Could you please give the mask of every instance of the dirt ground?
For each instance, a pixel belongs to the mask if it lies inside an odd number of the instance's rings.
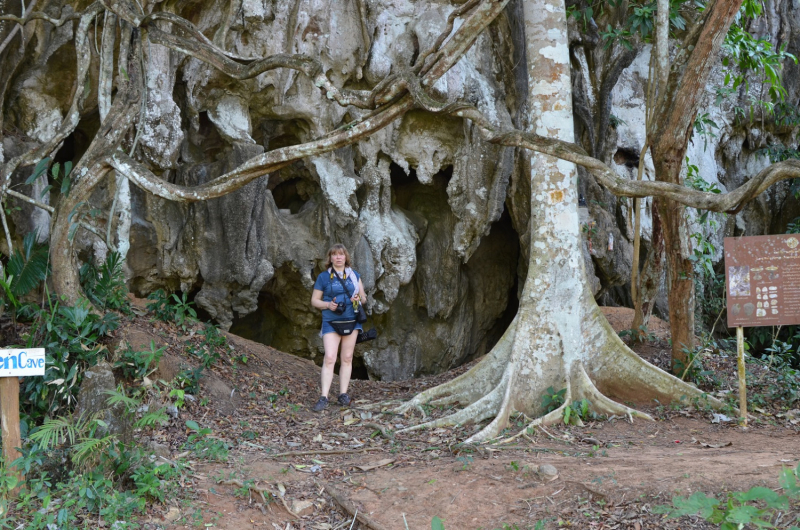
[[[195,420],[231,447],[227,463],[212,463],[189,455],[192,468],[182,490],[164,506],[153,506],[150,522],[163,528],[210,527],[232,529],[430,529],[433,516],[439,517],[447,530],[536,528],[635,529],[714,528],[697,518],[666,519],[653,510],[677,495],[687,496],[699,490],[722,499],[726,491],[741,491],[757,485],[777,489],[780,469],[797,466],[800,455],[800,428],[796,417],[762,409],[750,418],[750,427],[744,430],[732,421],[712,423],[712,413],[691,407],[669,407],[654,403],[644,406],[657,421],[596,421],[581,427],[563,425],[537,430],[532,436],[504,444],[474,448],[459,444],[479,426],[395,434],[396,430],[420,422],[421,412],[405,417],[391,414],[392,404],[465,371],[466,366],[438,376],[402,382],[352,381],[350,392],[355,401],[349,409],[333,405],[319,415],[309,410],[317,396],[319,369],[312,363],[232,335],[228,338],[237,355],[247,355],[247,364],[219,363],[202,381],[202,391],[165,430],[149,434],[154,442],[168,446],[170,458],[185,452],[186,420]],[[160,370],[165,373],[189,362],[180,345],[187,337],[176,336],[170,327],[141,318],[121,336],[135,342],[156,338],[170,347]],[[667,342],[655,341],[641,348],[643,357],[662,366],[669,358]],[[608,309],[608,317],[617,330],[629,327],[630,310]],[[735,358],[714,357],[714,370],[735,374]],[[783,515],[777,526],[788,528],[799,514],[797,510]],[[666,323],[652,323],[657,336],[665,338]],[[546,465],[554,466],[557,476],[548,476]],[[514,424],[507,433],[510,437],[521,430]],[[724,389],[736,393],[733,378]],[[447,411],[431,409],[424,412],[436,416]]]

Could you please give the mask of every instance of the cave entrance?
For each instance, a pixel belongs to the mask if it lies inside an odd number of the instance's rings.
[[[307,291],[300,281],[298,272],[292,267],[285,265],[278,268],[259,294],[257,310],[243,317],[235,317],[229,331],[246,339],[261,343],[287,353],[311,360],[318,366],[322,365],[324,355],[318,346],[318,335],[320,322],[319,312],[311,308],[310,303],[306,304],[311,318],[302,313],[301,317],[305,324],[312,318],[315,326],[314,330],[298,332],[298,324],[292,321],[289,315],[296,314],[299,310],[297,304],[297,293],[304,297]],[[369,379],[367,369],[362,357],[354,356],[351,379]],[[338,360],[334,371],[338,375],[339,364]]]

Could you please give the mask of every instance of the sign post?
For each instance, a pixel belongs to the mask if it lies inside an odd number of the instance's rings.
[[[43,376],[45,371],[45,351],[42,347],[33,349],[22,349],[0,350],[0,423],[2,427],[2,441],[4,462],[8,471],[16,474],[19,480],[23,478],[19,470],[11,470],[10,464],[22,455],[17,448],[21,447],[20,419],[19,414],[19,377],[28,376]]]
[[[800,236],[792,234],[780,235],[725,238],[724,245],[727,297],[727,318],[729,327],[736,327],[740,404],[740,413],[746,427],[747,423],[747,413],[743,327],[795,325],[800,323]]]
[[[737,328],[737,360],[738,368],[739,390],[740,413],[743,420],[743,424],[746,428],[748,422],[747,418],[746,373],[744,353],[743,327],[739,326]]]

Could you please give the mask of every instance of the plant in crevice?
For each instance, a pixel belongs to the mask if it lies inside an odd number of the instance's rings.
[[[108,309],[121,311],[126,314],[130,312],[130,302],[127,296],[127,289],[123,272],[121,254],[113,251],[108,253],[103,263],[98,269],[89,261],[80,268],[80,281],[87,298],[96,306],[104,310]]]
[[[557,391],[551,386],[545,390],[542,400],[542,407],[545,414],[553,411],[559,408],[564,403],[566,391],[566,388]]]
[[[148,311],[152,312],[157,319],[167,322],[172,322],[184,331],[186,330],[189,324],[197,319],[197,312],[192,308],[193,302],[188,301],[187,293],[183,292],[180,297],[176,292],[169,295],[161,288],[148,295],[147,299],[152,301],[146,305]]]

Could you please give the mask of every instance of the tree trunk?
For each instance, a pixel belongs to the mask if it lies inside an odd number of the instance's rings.
[[[681,76],[672,76],[668,91],[660,98],[654,126],[658,128],[659,134],[654,136],[652,154],[657,180],[681,185],[681,170],[692,133],[694,121],[725,37],[742,4],[742,0],[717,0],[709,3],[704,14],[706,18],[695,44],[685,43],[685,49],[691,53]],[[694,296],[693,265],[689,258],[691,252],[685,207],[670,199],[664,198],[658,202],[663,228],[668,274],[667,278],[669,311],[672,342],[672,368],[674,373],[687,362],[685,350],[694,348]]]
[[[634,316],[631,328],[636,334],[642,327],[647,328],[661,284],[665,262],[663,232],[657,204],[658,199],[654,199],[652,211],[652,225],[651,244],[639,277],[639,285],[637,291],[637,295],[634,299]]]
[[[688,227],[684,206],[668,199],[659,202],[660,214],[664,223],[664,239],[667,267],[668,302],[672,344],[672,371],[676,374],[684,372],[687,360],[687,351],[691,351],[694,347],[694,273],[693,262],[688,259],[691,249],[687,231]]]
[[[493,419],[486,427],[472,437],[470,441],[484,441],[496,437],[507,424],[511,412],[520,412],[535,419],[531,425],[561,421],[565,407],[576,400],[587,399],[593,412],[600,414],[650,417],[603,395],[609,394],[626,401],[640,401],[656,398],[663,402],[684,396],[700,396],[699,390],[646,363],[625,346],[604,318],[589,289],[581,257],[577,202],[577,173],[573,164],[543,154],[534,154],[531,158],[531,241],[527,276],[516,318],[494,349],[473,369],[456,379],[422,393],[400,408],[402,413],[425,403],[460,403],[468,405],[454,414],[410,429]],[[524,5],[529,83],[528,108],[532,114],[531,129],[541,135],[573,142],[573,125],[565,7],[564,0],[527,0]],[[542,397],[549,387],[566,390],[564,405],[549,413],[542,409]]]

